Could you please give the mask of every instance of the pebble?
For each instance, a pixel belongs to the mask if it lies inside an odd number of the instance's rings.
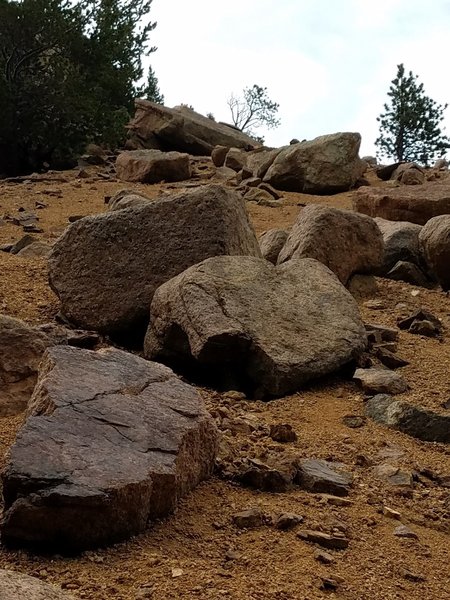
[[[394,531],[394,535],[398,537],[412,539],[418,539],[418,535],[408,527],[405,525],[399,525]]]
[[[264,518],[263,514],[259,508],[251,508],[242,511],[236,514],[232,518],[234,523],[238,528],[243,529],[250,529],[259,527],[263,525]]]
[[[383,506],[382,513],[389,518],[395,519],[397,520],[401,520],[401,513],[387,506]]]
[[[281,513],[277,518],[274,523],[276,529],[283,530],[288,530],[292,529],[296,526],[303,521],[303,517],[297,514],[293,513]]]

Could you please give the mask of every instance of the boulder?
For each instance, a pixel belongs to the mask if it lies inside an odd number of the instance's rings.
[[[380,273],[385,275],[399,261],[412,262],[419,266],[423,263],[419,243],[419,236],[422,226],[413,223],[398,221],[391,221],[377,217],[375,221],[379,228],[383,236],[384,248],[384,255],[383,264]]]
[[[425,173],[423,169],[415,163],[408,162],[410,163],[403,163],[399,164],[391,175],[391,179],[398,181],[406,185],[419,185],[425,183]]]
[[[247,159],[246,166],[252,173],[254,177],[263,178],[276,157],[286,148],[269,149],[263,148],[265,149],[258,149],[247,154]]]
[[[388,272],[386,275],[387,278],[399,281],[403,281],[415,286],[418,286],[427,288],[431,287],[431,283],[427,278],[423,271],[415,264],[407,261],[398,261]]]
[[[145,341],[144,354],[149,358],[163,361],[192,373],[197,369],[217,387],[223,385],[230,389],[243,389],[257,397],[280,396],[296,390],[309,381],[333,372],[347,364],[366,347],[366,335],[355,301],[330,270],[313,259],[293,260],[276,267],[263,259],[236,256],[212,258],[192,267],[166,283],[156,291],[151,307],[151,319]]]
[[[247,153],[241,149],[237,148],[230,148],[225,157],[224,166],[232,169],[237,172],[241,171],[241,170],[246,164]]]
[[[162,181],[173,182],[186,180],[191,177],[191,168],[189,155],[184,153],[174,152],[163,152],[159,150],[150,149],[148,150],[138,150],[122,152],[116,159],[116,170],[118,178],[124,181],[147,183],[157,183]]]
[[[331,269],[344,285],[354,273],[368,273],[376,271],[380,267],[383,256],[383,239],[379,229],[373,219],[349,211],[316,204],[312,204],[305,207],[300,213],[278,258],[278,265],[294,258],[315,258]]]
[[[19,572],[0,569],[0,596],[1,600],[75,600],[73,596],[53,585],[48,584],[37,578]]]
[[[51,341],[46,334],[37,330],[20,320],[4,315],[0,315],[0,416],[7,416],[19,413],[25,409],[35,384],[39,363],[46,348],[51,345]]]
[[[217,167],[221,167],[224,165],[226,156],[227,156],[229,149],[228,147],[219,145],[215,147],[214,148],[211,153],[211,157],[213,164]]]
[[[437,279],[444,291],[450,291],[450,214],[435,217],[429,220],[423,228],[419,236],[420,244],[426,261],[430,269]]]
[[[422,225],[432,218],[441,215],[450,213],[450,178],[444,178],[439,180],[427,182],[421,185],[407,186],[402,186],[388,189],[384,187],[371,187],[365,186],[358,189],[353,199],[353,207],[355,211],[375,217],[380,217],[392,221],[406,221]]]
[[[237,193],[219,185],[209,185],[140,206],[84,218],[70,225],[55,245],[49,260],[50,284],[61,300],[63,314],[79,327],[121,337],[128,343],[135,336],[143,338],[148,320],[148,309],[156,288],[190,266],[214,255],[229,254],[261,256],[256,236],[250,224],[243,202]]]
[[[272,229],[263,233],[259,238],[259,242],[263,258],[275,265],[277,262],[278,256],[286,241],[289,235],[287,231],[280,229]]]
[[[186,107],[180,107],[170,108],[141,99],[136,99],[135,104],[136,112],[128,127],[131,146],[135,148],[158,148],[164,150],[175,150],[188,153],[193,155],[210,156],[215,146],[220,145],[229,148],[233,147],[247,149],[253,148],[259,145],[255,140],[237,129],[222,123],[216,122]]]
[[[331,194],[349,190],[362,175],[365,169],[365,164],[358,155],[361,138],[359,133],[338,133],[330,135],[321,136],[311,141],[304,142],[284,148],[276,157],[264,176],[264,181],[281,190],[314,194]]]
[[[204,408],[199,393],[174,375],[168,368],[117,349],[106,348],[97,352],[65,346],[48,349],[42,364],[38,382],[28,408],[28,416],[9,452],[2,476],[5,511],[1,526],[2,544],[61,553],[77,552],[123,540],[145,530],[148,521],[165,516],[175,509],[178,500],[212,472],[217,444],[217,432],[212,420]]]

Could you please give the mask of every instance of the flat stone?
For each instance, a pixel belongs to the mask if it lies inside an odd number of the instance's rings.
[[[250,508],[233,515],[233,524],[240,529],[251,529],[259,527],[264,524],[264,516],[259,508]]]
[[[328,549],[337,549],[335,550],[346,549],[349,545],[349,540],[342,536],[332,535],[318,531],[304,530],[297,533],[297,537],[303,540],[317,544]]]
[[[1,526],[2,544],[61,553],[76,552],[120,541],[145,530],[148,521],[165,516],[175,508],[178,500],[212,472],[217,445],[216,429],[196,390],[180,380],[166,367],[116,349],[108,348],[96,352],[64,346],[48,349],[41,365],[39,379],[28,408],[28,416],[11,449],[2,475],[5,510]]]
[[[327,493],[339,496],[344,496],[348,495],[353,478],[351,474],[335,470],[333,463],[322,460],[310,459],[301,462],[298,471],[296,483],[303,489],[316,493]]]
[[[401,368],[408,365],[410,361],[403,359],[392,352],[384,346],[375,346],[374,351],[376,356],[384,366],[385,366],[389,369],[394,369]]]
[[[418,539],[418,535],[408,527],[405,525],[401,525],[394,529],[394,535],[398,537],[405,538],[414,539]]]
[[[379,217],[392,221],[404,221],[424,225],[433,217],[450,213],[450,179],[444,179],[413,186],[403,186],[391,188],[371,186],[358,188],[353,200],[353,207],[356,211],[374,217]]]
[[[283,513],[277,517],[274,523],[275,528],[281,530],[290,530],[296,527],[300,523],[304,520],[302,516],[294,513]]]
[[[407,488],[409,489],[413,487],[413,481],[412,474],[402,470],[397,466],[386,463],[375,467],[374,468],[374,472],[377,477],[392,486],[400,488]]]
[[[378,394],[367,401],[365,409],[368,416],[377,422],[393,428],[424,441],[428,441],[450,443],[450,415],[442,414],[412,405],[406,402],[396,400],[389,395],[385,394]]]
[[[367,369],[356,369],[353,379],[359,383],[366,394],[399,394],[408,390],[409,386],[405,380],[398,374],[388,369],[376,368],[371,368]]]

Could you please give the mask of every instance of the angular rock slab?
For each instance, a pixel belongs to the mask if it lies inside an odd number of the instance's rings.
[[[50,284],[61,300],[63,314],[80,328],[93,330],[123,338],[125,342],[134,335],[142,340],[148,321],[148,310],[155,290],[163,283],[192,265],[212,256],[226,254],[261,256],[258,242],[241,199],[237,193],[218,185],[210,185],[166,199],[135,207],[81,219],[71,225],[57,242],[49,259]]]
[[[413,186],[401,186],[396,188],[374,187],[363,187],[359,188],[353,199],[353,208],[357,211],[375,217],[379,217],[392,221],[405,221],[423,225],[430,219],[439,215],[450,213],[450,178],[440,180]]]
[[[327,267],[312,259],[293,260],[276,267],[263,259],[236,256],[212,258],[192,267],[163,285],[156,291],[151,307],[151,319],[145,341],[145,356],[184,367],[188,361],[208,372],[214,386],[226,375],[236,378],[233,382],[259,397],[279,396],[296,390],[308,381],[336,371],[364,349],[366,344],[366,334],[354,299]]]
[[[144,530],[148,521],[168,514],[175,508],[177,500],[212,473],[217,443],[216,429],[196,390],[176,377],[170,369],[116,349],[104,349],[97,352],[67,347],[55,347],[48,350],[44,358],[38,382],[29,405],[28,417],[10,450],[2,476],[5,511],[1,526],[2,542],[7,545],[63,552],[75,552],[123,540]]]
[[[75,600],[73,596],[63,591],[57,587],[44,582],[37,578],[18,572],[0,569],[0,596],[1,600]]]
[[[274,159],[264,176],[264,181],[281,190],[314,194],[331,194],[349,190],[363,174],[366,166],[358,154],[361,141],[361,137],[359,133],[344,132],[321,136],[309,141],[298,143],[282,149]]]
[[[419,239],[427,264],[437,279],[444,291],[450,290],[450,214],[435,217],[429,220],[420,233]]]
[[[409,386],[403,377],[397,373],[389,369],[372,367],[366,369],[360,368],[355,371],[353,379],[359,383],[366,394],[399,394],[408,390]]]
[[[313,258],[323,263],[333,271],[345,286],[353,273],[361,273],[374,272],[381,266],[384,250],[382,234],[373,219],[346,210],[338,209],[317,204],[312,204],[305,207],[300,213],[283,248],[278,257],[278,265],[292,258]]]
[[[396,400],[387,394],[379,394],[367,401],[365,409],[367,415],[377,422],[391,427],[418,439],[434,442],[450,443],[450,416],[433,412],[420,407],[415,406],[403,401]]]
[[[148,183],[155,183],[163,181],[170,182],[175,182],[190,179],[191,175],[191,168],[189,155],[185,153],[173,152],[161,152],[160,150],[151,149],[147,150],[138,150],[122,152],[117,158],[115,166],[118,178],[124,181]]]

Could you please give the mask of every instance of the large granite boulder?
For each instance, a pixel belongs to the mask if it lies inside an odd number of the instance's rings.
[[[419,236],[420,243],[426,262],[442,287],[446,291],[450,290],[450,214],[435,217],[429,220],[422,229]]]
[[[281,190],[314,194],[331,194],[348,190],[354,185],[364,172],[366,164],[358,156],[361,139],[360,133],[337,133],[336,134],[321,136],[312,140],[292,145],[283,149],[275,158],[264,177],[264,181]]]
[[[242,200],[236,192],[218,185],[211,185],[135,207],[80,219],[69,227],[55,245],[49,260],[50,284],[62,302],[62,311],[68,319],[80,327],[99,331],[122,338],[124,342],[130,343],[134,336],[143,337],[148,321],[148,308],[156,288],[190,266],[212,256],[224,254],[261,256],[259,246]]]
[[[57,587],[44,582],[38,578],[14,571],[0,569],[0,596],[1,600],[74,600],[73,596]]]
[[[412,186],[403,186],[391,188],[381,187],[360,187],[353,198],[353,208],[357,211],[375,217],[379,217],[392,221],[406,221],[423,225],[431,218],[444,214],[450,214],[450,178],[443,179]]]
[[[386,273],[391,270],[398,261],[404,261],[413,263],[420,266],[423,262],[419,246],[419,234],[421,230],[421,226],[413,223],[398,221],[391,221],[377,217],[375,221],[379,228],[383,236],[384,248],[384,257],[383,261],[382,272]]]
[[[262,258],[237,257],[214,257],[194,266],[162,285],[155,293],[151,307],[151,319],[145,342],[145,355],[149,358],[166,362],[179,368],[198,369],[216,385],[235,385],[258,397],[280,396],[296,390],[309,381],[338,370],[365,348],[366,336],[355,301],[330,270],[319,262],[311,259],[291,260],[281,266],[275,266]]]
[[[139,150],[122,152],[117,158],[115,167],[118,178],[124,181],[147,183],[157,183],[162,181],[173,182],[186,180],[191,177],[191,168],[189,155],[185,153],[173,152],[164,152],[155,149]]]
[[[312,204],[305,207],[300,213],[278,258],[278,265],[294,258],[314,258],[327,266],[337,275],[341,282],[345,285],[354,273],[370,273],[376,271],[381,266],[383,258],[383,239],[380,231],[373,219],[366,216],[345,210],[316,204]]]
[[[61,552],[74,552],[119,541],[144,530],[148,521],[165,516],[175,508],[177,500],[212,472],[217,444],[216,429],[196,390],[176,377],[170,369],[117,349],[107,348],[96,352],[68,347],[53,347],[46,352],[33,396],[30,401],[27,418],[10,450],[2,476],[5,509],[1,528],[2,544]]]
[[[28,325],[22,321],[5,315],[0,315],[0,416],[8,416],[22,412],[25,408],[35,385],[38,368],[41,358],[45,350],[52,342],[46,334]]]
[[[260,145],[255,140],[237,129],[222,123],[216,122],[198,113],[187,107],[181,107],[170,108],[141,99],[136,99],[135,104],[136,109],[135,116],[128,125],[129,135],[128,146],[135,149],[144,148],[156,148],[162,150],[175,150],[195,155],[210,155],[215,146],[220,145],[227,147],[250,149]]]

